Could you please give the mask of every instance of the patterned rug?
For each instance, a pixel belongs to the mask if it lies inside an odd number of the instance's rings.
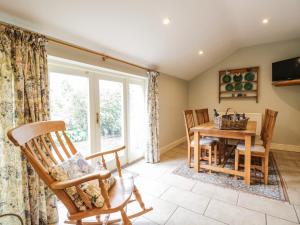
[[[182,164],[172,172],[177,175],[203,182],[237,190],[254,194],[278,200],[285,201],[289,201],[288,196],[286,190],[285,184],[280,174],[274,157],[272,153],[270,153],[269,168],[269,184],[264,186],[262,176],[257,170],[255,182],[249,186],[245,185],[242,179],[235,179],[234,176],[222,173],[213,172],[210,174],[207,172],[202,172],[196,173],[193,168],[188,167],[187,163]],[[230,158],[224,167],[234,169],[234,159]],[[255,175],[252,170],[251,179]]]

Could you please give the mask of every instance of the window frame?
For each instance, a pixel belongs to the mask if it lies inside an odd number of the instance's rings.
[[[130,124],[129,119],[129,84],[133,82],[143,84],[144,88],[145,106],[147,109],[146,102],[147,79],[146,75],[142,76],[143,75],[132,74],[91,65],[71,60],[61,58],[53,56],[48,56],[48,63],[49,77],[51,72],[61,73],[68,75],[86,77],[89,79],[89,127],[91,154],[98,152],[100,152],[96,150],[100,149],[101,144],[100,141],[100,131],[99,124],[96,124],[96,114],[99,109],[100,105],[99,92],[99,80],[105,80],[122,82],[123,86],[123,117],[124,125],[123,129],[125,150],[124,158],[120,160],[122,165],[138,160],[139,159],[130,160],[129,154],[129,129],[128,125]]]

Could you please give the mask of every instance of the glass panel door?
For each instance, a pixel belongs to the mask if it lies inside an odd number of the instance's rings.
[[[128,87],[128,145],[128,161],[131,162],[140,158],[144,156],[144,154],[146,147],[146,115],[145,86],[145,82],[140,80],[130,80]]]
[[[124,107],[124,82],[121,80],[113,80],[99,79],[99,113],[98,118],[99,122],[98,143],[100,143],[100,149],[102,152],[116,148],[125,145],[125,138]],[[124,164],[126,163],[126,156],[124,150],[118,154],[121,156],[121,163]],[[114,155],[109,155],[108,161],[114,159]],[[109,167],[115,167],[114,162],[111,162]]]
[[[51,120],[61,120],[65,121],[68,135],[72,141],[76,149],[84,155],[86,156],[91,154],[89,123],[90,106],[89,101],[89,78],[87,77],[76,75],[72,75],[61,73],[50,72],[49,76],[50,84],[50,114]]]

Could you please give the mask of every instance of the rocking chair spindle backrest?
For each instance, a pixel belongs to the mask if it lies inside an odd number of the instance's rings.
[[[8,137],[14,144],[16,146],[20,147],[22,151],[25,155],[35,170],[43,181],[50,187],[55,180],[50,176],[48,169],[52,166],[64,161],[66,159],[77,153],[77,151],[65,132],[66,129],[64,121],[48,121],[46,122],[39,122],[27,124],[13,129],[8,132]],[[74,213],[78,211],[72,201],[66,193],[62,190],[52,190],[64,204],[68,209],[69,213]],[[53,150],[52,152],[51,147]]]

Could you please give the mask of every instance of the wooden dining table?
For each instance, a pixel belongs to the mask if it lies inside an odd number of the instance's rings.
[[[252,138],[255,138],[256,132],[256,121],[249,121],[245,130],[222,130],[214,127],[214,122],[209,122],[196,126],[190,129],[194,132],[194,144],[195,142],[194,151],[194,170],[199,173],[200,168],[206,169],[212,171],[225,173],[242,177],[244,177],[244,182],[246,185],[250,185],[251,158],[251,146]],[[245,150],[244,171],[238,171],[231,169],[222,167],[215,165],[200,164],[199,155],[201,147],[199,142],[200,138],[205,136],[223,138],[228,139],[245,140]]]

